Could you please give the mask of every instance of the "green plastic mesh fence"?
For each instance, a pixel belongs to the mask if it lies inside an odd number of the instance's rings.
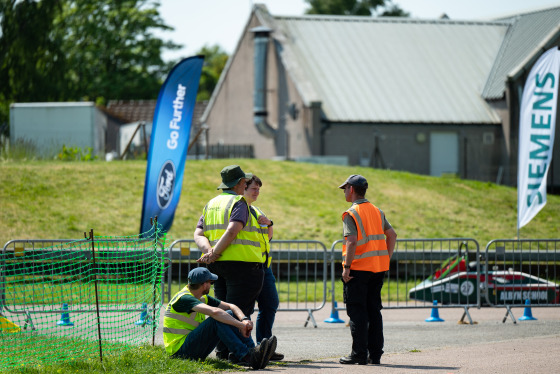
[[[153,343],[158,326],[162,294],[162,281],[165,268],[164,258],[166,235],[159,230],[152,229],[149,236],[109,237],[93,236],[93,229],[85,240],[63,241],[59,244],[48,247],[36,248],[34,241],[10,241],[3,249],[0,259],[0,369],[15,367],[36,363],[41,365],[88,356],[102,360],[104,352],[145,343]]]

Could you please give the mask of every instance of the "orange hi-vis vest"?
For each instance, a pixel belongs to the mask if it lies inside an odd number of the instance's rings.
[[[343,221],[348,213],[355,221],[357,228],[357,244],[354,258],[349,269],[353,270],[369,271],[375,273],[389,270],[390,258],[386,243],[386,237],[383,230],[383,224],[380,210],[372,204],[368,202],[354,205],[342,215]],[[346,265],[346,242],[344,242],[342,251],[343,259],[343,265]]]

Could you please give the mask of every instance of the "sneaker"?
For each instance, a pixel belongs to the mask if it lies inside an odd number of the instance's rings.
[[[277,339],[273,334],[268,340],[268,344],[267,351],[264,358],[263,362],[260,368],[260,369],[264,369],[268,364],[272,356],[275,352],[277,345]],[[262,340],[264,341],[266,338]]]
[[[251,349],[244,359],[254,370],[260,369],[264,362],[267,357],[268,347],[268,341],[265,337],[257,347]]]
[[[285,357],[285,355],[277,352],[273,352],[275,353],[271,356],[270,361],[280,361],[284,359]]]

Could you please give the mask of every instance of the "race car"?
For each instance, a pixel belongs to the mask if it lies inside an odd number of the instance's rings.
[[[532,305],[555,304],[560,304],[560,286],[555,283],[533,275],[511,269],[506,270],[480,271],[480,282],[478,288],[476,262],[467,263],[465,257],[456,255],[449,258],[430,276],[409,291],[409,299],[430,302],[437,300],[438,304],[450,304],[473,305],[478,304],[476,289],[480,290],[481,304],[486,305],[497,305],[524,304],[529,300]]]

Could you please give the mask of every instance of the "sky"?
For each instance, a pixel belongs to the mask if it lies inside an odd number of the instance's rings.
[[[164,60],[169,60],[192,56],[204,46],[211,46],[218,45],[229,54],[233,52],[250,15],[251,8],[254,3],[262,3],[266,5],[270,13],[274,15],[302,15],[309,6],[304,0],[160,0],[162,4],[159,8],[160,14],[166,24],[173,27],[175,31],[168,31],[156,32],[157,36],[165,40],[171,40],[184,46],[178,51],[167,51],[163,53]],[[560,0],[392,0],[403,9],[409,12],[413,18],[430,19],[439,18],[444,12],[452,19],[462,19],[481,20],[490,19],[537,9],[560,6]]]

